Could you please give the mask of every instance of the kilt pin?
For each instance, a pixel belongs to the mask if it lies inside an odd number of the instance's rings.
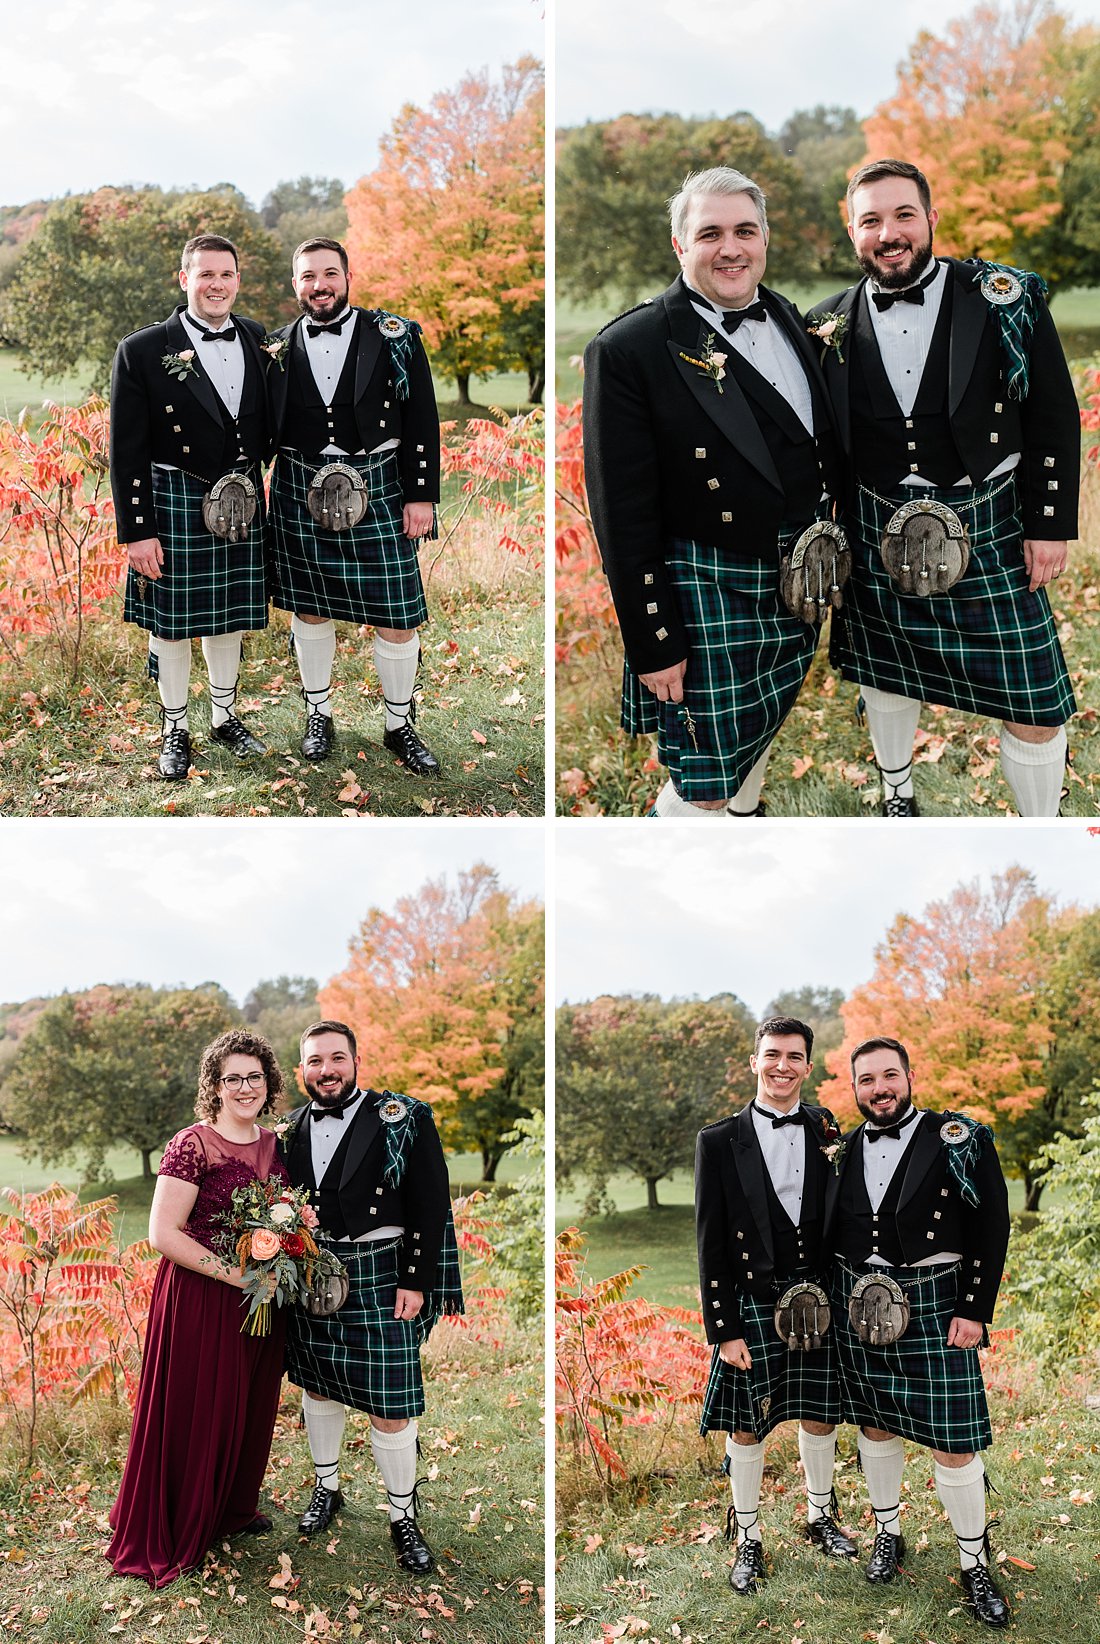
[[[682,798],[689,801],[731,798],[789,714],[814,654],[817,631],[789,613],[779,596],[780,552],[814,519],[826,516],[841,490],[840,450],[817,356],[793,305],[761,285],[758,291],[768,319],[792,343],[810,390],[812,434],[784,396],[732,347],[722,382],[703,367],[710,349],[725,340],[717,313],[708,327],[679,277],[665,292],[609,323],[585,350],[584,439],[586,482],[595,533],[614,601],[625,652],[621,721],[630,736],[658,732],[658,753]],[[687,658],[683,704],[659,703],[638,678]]]
[[[998,306],[983,294],[985,264],[940,257],[946,268],[940,311],[911,413],[905,416],[886,372],[872,320],[867,279],[819,304],[807,318],[814,325],[827,314],[841,316],[843,345],[825,349],[824,376],[853,476],[844,514],[854,565],[843,609],[833,617],[829,658],[846,679],[887,692],[1022,724],[1061,727],[1076,706],[1045,587],[1030,592],[1022,548],[1025,539],[1059,541],[1076,537],[1080,457],[1079,413],[1069,370],[1037,277],[1030,274],[1034,329],[1005,341]],[[898,508],[919,497],[949,505],[969,531],[971,559],[962,577],[947,592],[924,597],[900,593],[883,566],[879,550],[887,521]],[[1018,452],[1019,464],[1003,473],[1004,461]],[[916,473],[931,486],[901,483]]]

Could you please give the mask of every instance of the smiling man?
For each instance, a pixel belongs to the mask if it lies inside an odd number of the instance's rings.
[[[348,254],[337,240],[318,238],[303,242],[294,252],[292,283],[303,315],[269,344],[271,394],[278,449],[271,486],[274,604],[292,613],[291,630],[307,711],[301,754],[315,763],[331,755],[335,739],[330,691],[338,620],[374,627],[374,660],[385,704],[384,746],[414,775],[438,776],[438,762],[414,730],[414,687],[420,654],[417,629],[428,617],[418,557],[419,541],[435,536],[440,473],[439,422],[431,374],[417,322],[378,310],[350,306]]]
[[[758,1082],[755,1100],[741,1112],[702,1129],[696,1151],[696,1213],[703,1319],[714,1353],[701,1421],[701,1432],[724,1431],[732,1497],[727,1534],[738,1543],[729,1582],[743,1596],[756,1592],[766,1573],[758,1514],[766,1434],[780,1422],[799,1419],[799,1447],[807,1488],[807,1537],[826,1556],[854,1559],[857,1546],[837,1527],[833,1477],[840,1398],[821,1262],[826,1183],[831,1173],[826,1150],[840,1143],[840,1131],[828,1110],[800,1103],[800,1091],[812,1068],[813,1031],[798,1019],[778,1017],[760,1023],[750,1064]]]
[[[858,1424],[860,1461],[875,1515],[876,1533],[866,1576],[874,1584],[894,1581],[905,1552],[899,1513],[905,1438],[932,1451],[936,1487],[955,1532],[960,1555],[962,1587],[979,1620],[996,1627],[1009,1625],[1010,1613],[990,1574],[983,1463],[979,1452],[993,1443],[978,1351],[987,1341],[1010,1236],[1007,1191],[990,1130],[961,1113],[919,1111],[912,1102],[913,1076],[906,1047],[890,1037],[865,1040],[850,1053],[854,1096],[865,1121],[845,1142],[829,1187],[823,1239],[838,1256],[832,1287],[845,1420]]]
[[[770,743],[792,707],[815,651],[816,626],[790,610],[780,596],[781,562],[807,526],[830,515],[840,483],[839,451],[817,356],[792,305],[762,285],[768,242],[765,196],[751,179],[727,167],[690,175],[669,205],[673,248],[682,272],[666,292],[610,322],[585,351],[584,444],[587,488],[595,531],[615,604],[626,654],[621,722],[631,736],[657,731],[659,756],[670,772],[654,814],[697,818],[760,815],[762,786]]]
[[[908,162],[887,159],[861,166],[848,184],[848,229],[864,278],[811,313],[810,326],[827,326],[825,377],[858,484],[845,522],[854,557],[849,597],[832,625],[831,659],[845,677],[858,682],[883,783],[883,814],[894,818],[918,815],[911,761],[922,700],[1001,720],[1001,768],[1022,816],[1055,816],[1058,810],[1067,750],[1065,723],[1076,707],[1046,590],[1066,566],[1067,540],[1076,535],[1080,455],[1079,408],[1039,276],[979,259],[936,258],[932,242],[938,218],[925,176]]]
[[[203,234],[186,242],[178,280],[186,299],[166,321],[127,335],[117,349],[111,383],[110,460],[117,535],[129,554],[123,618],[149,631],[148,670],[158,685],[162,706],[160,777],[184,781],[192,764],[187,712],[192,637],[199,636],[209,675],[212,739],[243,761],[267,751],[234,713],[243,631],[267,626],[268,605],[264,563],[264,496],[259,465],[267,450],[268,421],[261,325],[231,313],[241,281],[236,247],[222,236]]]

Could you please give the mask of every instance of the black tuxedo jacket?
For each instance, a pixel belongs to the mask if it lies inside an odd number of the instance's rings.
[[[1011,451],[1022,452],[1016,475],[1021,502],[1025,537],[1040,540],[1067,540],[1076,537],[1080,463],[1080,421],[1075,393],[1058,334],[1046,305],[1041,305],[1029,350],[1029,391],[1023,402],[1008,397],[997,315],[981,293],[974,263],[942,257],[953,285],[950,333],[948,408],[951,431],[967,472],[977,485]],[[835,347],[825,350],[824,374],[845,449],[853,459],[855,477],[859,478],[860,452],[851,450],[848,366],[852,348],[878,348],[868,313],[865,279],[814,308],[807,320],[812,325],[827,311],[847,316],[849,322],[839,361]]]
[[[1010,1228],[1007,1188],[995,1147],[989,1139],[983,1139],[973,1178],[980,1202],[975,1208],[964,1201],[947,1162],[949,1146],[938,1134],[946,1116],[925,1110],[917,1117],[918,1131],[899,1166],[904,1175],[896,1216],[896,1228],[906,1265],[940,1250],[958,1251],[962,1257],[956,1315],[987,1324],[992,1320],[1006,1255]],[[824,1236],[826,1248],[835,1252],[843,1238],[839,1203],[841,1187],[849,1171],[863,1171],[864,1124],[859,1126],[846,1141],[839,1172],[831,1172],[827,1188]]]
[[[776,1276],[772,1219],[765,1187],[766,1168],[749,1106],[734,1115],[706,1127],[698,1134],[695,1169],[695,1208],[703,1318],[708,1342],[714,1344],[743,1337],[744,1329],[738,1297],[744,1290],[758,1299],[773,1299]],[[820,1254],[827,1178],[834,1173],[825,1155],[827,1110],[803,1104],[806,1121],[805,1177],[802,1223],[811,1260]]]
[[[356,307],[353,311],[359,316],[355,341],[354,414],[363,450],[370,451],[394,437],[402,441],[397,453],[405,502],[439,502],[440,489],[440,426],[431,371],[421,339],[417,337],[408,368],[409,398],[400,401],[395,393],[389,346],[377,327],[379,312]],[[269,360],[269,390],[271,399],[275,446],[281,444],[290,382],[289,350],[300,350],[307,375],[311,370],[305,357],[304,316],[274,333],[276,337],[289,339],[288,353],[281,361]]]
[[[232,418],[201,365],[201,352],[180,317],[186,305],[180,305],[167,320],[127,335],[117,349],[113,365],[110,398],[110,471],[118,541],[124,544],[159,536],[152,493],[151,464],[166,463],[213,482],[225,471],[224,455]],[[268,435],[265,359],[260,350],[265,331],[256,321],[232,315],[244,349],[247,392],[257,386],[262,410],[252,437],[245,440],[245,455],[254,462],[267,455]],[[164,355],[195,349],[194,367],[183,379],[170,374],[162,362]]]
[[[637,672],[653,672],[685,659],[689,647],[676,596],[669,583],[665,559],[670,539],[695,539],[738,556],[778,561],[777,532],[786,520],[783,485],[751,404],[728,363],[722,388],[680,353],[699,358],[709,329],[692,306],[687,289],[679,278],[662,294],[613,321],[586,346],[584,361],[584,448],[587,491],[595,533],[612,592],[628,658]],[[807,337],[799,314],[785,298],[759,287],[771,323],[777,323],[795,345],[814,394],[816,428],[831,416],[819,366],[819,349]],[[824,474],[821,489],[836,495],[842,479],[839,473]],[[729,342],[718,332],[712,346],[731,354]],[[816,442],[806,444],[807,462],[818,462]]]
[[[351,1138],[336,1185],[340,1209],[349,1237],[355,1238],[380,1226],[403,1226],[406,1234],[399,1256],[400,1287],[428,1293],[433,1287],[450,1204],[449,1182],[442,1148],[431,1113],[421,1114],[401,1182],[394,1189],[385,1182],[384,1122],[379,1118],[376,1105],[380,1092],[368,1091],[351,1121]],[[292,1185],[309,1188],[314,1209],[319,1209],[319,1185],[314,1178],[309,1128],[310,1105],[293,1110],[282,1147]],[[328,1174],[337,1166],[338,1155]]]

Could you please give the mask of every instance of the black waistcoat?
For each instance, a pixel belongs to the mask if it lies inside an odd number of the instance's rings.
[[[838,1253],[854,1265],[862,1265],[871,1254],[876,1254],[891,1266],[904,1265],[904,1257],[896,1226],[896,1214],[909,1156],[908,1148],[899,1161],[877,1213],[873,1211],[867,1189],[862,1158],[852,1160],[845,1172],[839,1198]],[[864,1137],[863,1146],[869,1145]]]
[[[326,446],[335,445],[347,453],[355,453],[362,445],[354,416],[354,385],[358,350],[357,338],[353,335],[331,405],[326,406],[317,387],[304,344],[296,341],[289,350],[289,377],[286,412],[281,443],[310,457],[317,457]]]
[[[251,365],[246,355],[242,394],[236,422],[232,418],[225,404],[215,392],[224,425],[223,449],[219,474],[248,462],[260,461],[264,454],[265,438],[265,421],[262,388],[258,372]]]
[[[736,350],[730,349],[726,366],[749,401],[780,478],[786,500],[781,530],[802,528],[816,517],[822,492],[839,495],[841,487],[839,457],[829,412],[814,381],[806,374],[812,398],[815,434],[807,430],[792,406],[753,365]]]
[[[770,1218],[774,1256],[774,1271],[777,1282],[784,1287],[787,1279],[807,1269],[816,1269],[820,1260],[823,1199],[819,1182],[812,1172],[806,1172],[799,1221],[794,1223],[775,1190],[770,1175],[765,1165],[764,1183]],[[806,1151],[813,1145],[812,1132],[806,1125]]]
[[[915,472],[935,486],[953,487],[967,469],[952,436],[948,413],[948,376],[953,283],[949,273],[917,396],[909,418],[904,417],[883,365],[869,313],[870,298],[866,288],[857,302],[855,333],[850,345],[850,387],[851,431],[858,478],[872,488],[895,493],[902,481]]]

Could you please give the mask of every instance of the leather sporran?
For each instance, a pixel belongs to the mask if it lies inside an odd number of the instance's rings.
[[[816,1284],[803,1281],[792,1285],[780,1296],[775,1308],[774,1321],[777,1334],[790,1351],[807,1351],[819,1348],[831,1322],[830,1305],[825,1291]]]
[[[885,1274],[872,1273],[863,1276],[855,1283],[849,1303],[849,1319],[861,1341],[872,1347],[884,1347],[893,1344],[905,1334],[910,1320],[910,1307],[908,1299],[899,1285]]]
[[[343,1305],[349,1293],[349,1283],[346,1271],[341,1268],[330,1274],[315,1273],[305,1305],[308,1312],[314,1317],[327,1317],[337,1312]]]
[[[361,521],[367,510],[369,495],[363,474],[352,466],[334,461],[318,471],[310,483],[307,493],[307,506],[312,517],[322,529],[338,532],[349,530]]]
[[[244,539],[257,510],[257,490],[248,474],[231,472],[216,480],[202,501],[202,520],[209,531],[220,539],[236,542]]]
[[[883,564],[894,585],[904,594],[919,597],[929,597],[946,592],[965,574],[970,556],[968,529],[950,507],[931,498],[920,498],[903,505],[887,522],[880,549]]]
[[[851,554],[843,529],[830,521],[818,521],[803,531],[789,551],[782,556],[780,572],[780,593],[786,607],[791,614],[812,625],[821,625],[830,609],[840,609],[843,604],[843,588],[851,573]]]

